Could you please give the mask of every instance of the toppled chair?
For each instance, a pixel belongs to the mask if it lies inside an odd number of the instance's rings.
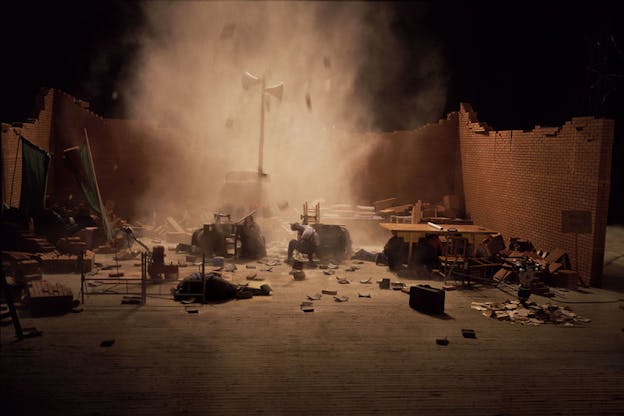
[[[461,280],[463,284],[465,283],[469,283],[469,276],[466,272],[468,263],[467,260],[468,245],[469,245],[468,239],[459,235],[448,235],[442,249],[442,254],[438,258],[445,282],[453,276],[455,277],[456,281]]]

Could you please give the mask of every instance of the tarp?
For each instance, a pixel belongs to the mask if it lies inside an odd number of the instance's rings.
[[[94,175],[94,168],[92,164],[87,143],[80,146],[75,146],[64,150],[64,157],[66,165],[73,173],[89,206],[100,215],[109,241],[112,237],[106,209],[99,204],[101,199],[98,194],[99,190],[96,184],[96,179]]]
[[[22,176],[19,209],[24,218],[35,218],[43,212],[48,170],[50,158],[49,154],[32,143],[23,137],[20,137],[22,148]]]

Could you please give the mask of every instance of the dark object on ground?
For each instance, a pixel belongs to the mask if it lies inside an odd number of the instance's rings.
[[[53,284],[46,281],[33,281],[28,288],[28,302],[32,316],[37,316],[54,315],[68,313],[76,306],[71,289],[63,285],[57,283]]]
[[[438,345],[445,346],[449,344],[449,342],[447,338],[446,337],[444,338],[440,338],[436,339],[436,344]]]
[[[416,286],[410,286],[410,292],[409,305],[415,310],[429,314],[437,314],[439,315],[444,314],[445,292],[441,289],[433,288],[428,285],[418,285]]]
[[[103,340],[100,344],[101,347],[111,347],[115,342],[115,340],[113,339],[109,340]]]
[[[254,212],[235,223],[229,222],[229,215],[215,214],[215,223],[211,224],[205,224],[202,228],[195,231],[192,236],[192,245],[198,247],[200,251],[208,256],[218,256],[227,257],[236,256],[248,259],[258,259],[266,256],[265,240],[261,233],[259,226],[253,219]],[[221,221],[222,217],[228,218],[228,221]]]
[[[121,304],[133,304],[138,305],[136,304],[141,304],[141,300],[140,296],[136,296],[132,295],[133,296],[124,296],[122,299]]]
[[[528,300],[531,294],[532,293],[531,288],[521,284],[518,289],[517,296],[518,296],[518,300],[523,304],[525,304]]]
[[[205,299],[206,302],[214,302],[225,301],[233,299],[245,299],[260,295],[265,296],[270,295],[271,291],[271,287],[267,284],[263,284],[260,288],[253,288],[232,283],[223,279],[221,274],[217,272],[208,272],[203,279],[201,273],[197,272],[191,274],[171,290],[175,301],[192,298],[199,299]]]
[[[317,232],[319,237],[320,243],[316,253],[319,259],[324,260],[334,259],[338,261],[342,261],[348,259],[352,253],[352,244],[349,232],[344,226],[339,225],[317,224],[313,224],[312,226]]]
[[[476,333],[474,330],[470,329],[462,329],[462,334],[464,338],[476,338]]]

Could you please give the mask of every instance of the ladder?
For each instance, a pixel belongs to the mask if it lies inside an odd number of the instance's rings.
[[[37,336],[43,334],[35,328],[22,328],[16,308],[11,295],[10,289],[5,276],[4,270],[0,268],[0,287],[2,290],[5,302],[8,308],[8,313],[0,309],[0,320],[9,317],[11,318],[15,331],[16,338],[19,340],[26,338]]]

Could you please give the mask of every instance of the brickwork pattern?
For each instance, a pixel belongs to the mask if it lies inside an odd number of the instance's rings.
[[[537,248],[549,250],[559,247],[567,250],[571,257],[573,267],[577,266],[582,279],[587,283],[599,284],[603,263],[610,180],[610,166],[613,137],[613,121],[588,117],[574,118],[558,128],[536,126],[532,131],[495,131],[477,119],[476,114],[468,104],[462,104],[459,114],[459,131],[463,179],[467,212],[476,223],[500,231],[506,238],[519,237],[530,239]],[[576,210],[591,211],[592,234],[578,234],[578,258],[576,254],[576,234],[563,234],[561,227],[562,210]]]
[[[21,146],[18,150],[20,136],[24,137],[31,142],[46,151],[50,151],[53,110],[53,91],[49,89],[43,89],[40,94],[38,116],[34,121],[10,124],[2,123],[0,131],[0,153],[2,157],[2,188],[1,193],[2,203],[15,207],[19,205],[20,196],[22,163],[21,156]],[[52,180],[51,176],[48,180],[48,187]]]

